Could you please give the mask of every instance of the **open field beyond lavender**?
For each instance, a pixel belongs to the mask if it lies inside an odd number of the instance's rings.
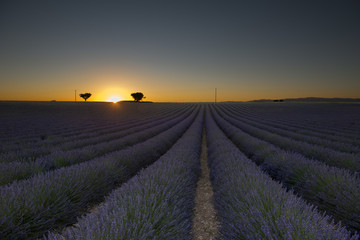
[[[205,141],[211,183],[214,194],[213,203],[219,225],[218,239],[359,239],[360,223],[360,103],[288,103],[284,102],[250,103],[130,103],[0,102],[0,239],[193,239],[193,223],[197,183],[201,174],[200,155]]]

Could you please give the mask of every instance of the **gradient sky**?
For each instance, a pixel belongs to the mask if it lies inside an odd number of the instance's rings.
[[[40,0],[1,0],[0,5],[0,100],[47,100],[70,101],[74,99],[74,92],[92,92],[91,101],[108,101],[113,95],[123,99],[131,99],[131,92],[142,91],[149,101],[214,101],[214,88],[218,88],[218,101],[239,101],[268,98],[309,97],[360,97],[360,1],[278,1],[274,0],[260,1],[183,1],[142,1]]]

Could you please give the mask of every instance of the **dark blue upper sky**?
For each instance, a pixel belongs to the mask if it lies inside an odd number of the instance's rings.
[[[43,86],[46,90],[59,89],[59,81],[63,82],[65,86],[100,69],[111,72],[119,69],[131,76],[134,88],[142,86],[148,92],[158,94],[168,88],[182,87],[182,91],[188,91],[188,95],[204,94],[204,101],[208,100],[207,92],[216,87],[232,95],[234,101],[261,98],[319,96],[330,97],[359,97],[360,83],[360,4],[356,1],[178,1],[57,1],[46,0],[17,1],[0,2],[0,81],[6,91],[15,95],[21,92],[20,86],[34,86],[40,91]],[[120,73],[118,87],[133,88]],[[102,81],[98,79],[92,79],[87,82],[94,90]],[[191,98],[182,98],[178,96],[168,101],[191,101]],[[86,80],[79,80],[75,88],[83,88]],[[6,99],[5,91],[0,91],[0,99]],[[159,92],[153,89],[154,85],[159,85]],[[114,79],[107,83],[107,88],[113,83]],[[232,100],[227,96],[223,96],[223,100]]]

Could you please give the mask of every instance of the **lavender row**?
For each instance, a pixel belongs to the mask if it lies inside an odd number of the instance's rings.
[[[354,126],[354,121],[360,117],[360,106],[355,103],[341,103],[343,104],[335,103],[288,103],[282,104],[282,106],[270,103],[271,104],[264,104],[266,108],[270,107],[274,110],[279,109],[285,114],[277,115],[273,115],[274,111],[269,115],[277,119],[284,119],[287,121],[294,121],[302,124],[309,127],[316,126],[320,126],[322,131],[323,130],[336,133],[347,133],[351,135],[355,132],[360,133],[359,125],[355,124]],[[257,112],[264,113],[263,109]]]
[[[354,129],[357,125],[353,123],[360,117],[358,113],[359,109],[349,108],[349,105],[345,104],[337,107],[338,111],[333,110],[337,105],[299,104],[292,104],[277,106],[273,104],[248,104],[246,105],[251,113],[257,112],[257,117],[275,121],[281,125],[290,126],[303,129],[317,133],[322,133],[327,135],[331,135],[339,137],[346,138],[351,141],[359,141],[360,139],[359,132],[354,134]],[[337,126],[330,129],[325,126],[334,118],[339,118]],[[351,128],[347,132],[342,128],[347,125]],[[321,121],[315,121],[315,119],[320,117]],[[351,120],[351,123],[345,123],[350,120]],[[344,108],[340,112],[339,108]],[[269,113],[268,109],[272,109]],[[280,111],[281,114],[276,114]],[[350,116],[345,116],[350,114]]]
[[[42,235],[49,230],[56,229],[75,222],[77,217],[84,213],[91,205],[102,200],[104,196],[121,183],[122,183],[142,168],[152,163],[168,150],[186,130],[194,120],[197,112],[193,112],[193,114],[180,123],[155,137],[126,149],[112,153],[97,159],[83,163],[40,174],[32,178],[0,188],[1,199],[0,204],[0,239],[34,239]]]
[[[179,108],[167,113],[153,114],[151,116],[140,119],[134,119],[125,121],[123,120],[114,124],[100,124],[100,127],[98,126],[84,129],[80,132],[72,130],[72,134],[66,137],[51,139],[44,136],[45,140],[36,141],[16,146],[16,147],[12,152],[8,149],[4,154],[0,155],[0,159],[9,158],[15,160],[19,158],[30,158],[34,159],[38,157],[60,149],[66,150],[78,147],[94,142],[94,138],[96,138],[100,135],[102,135],[116,132],[145,124],[160,118],[163,118],[172,114],[176,112],[180,112],[181,108]],[[37,139],[41,139],[38,136]]]
[[[90,103],[58,103],[54,104],[48,103],[0,103],[0,109],[3,113],[0,119],[4,124],[0,126],[0,129],[3,133],[2,137],[17,137],[21,139],[28,137],[33,137],[50,132],[58,133],[63,135],[67,128],[69,130],[67,134],[73,135],[72,126],[76,126],[80,128],[86,125],[91,126],[101,125],[118,121],[135,119],[150,114],[172,108],[172,105],[160,104],[153,104],[149,105],[145,104],[141,106],[130,104]]]
[[[220,107],[216,107],[216,109],[222,116],[226,120],[242,130],[247,133],[253,136],[269,142],[284,149],[284,150],[295,151],[309,158],[314,158],[325,163],[329,165],[335,166],[351,170],[352,171],[360,171],[360,154],[354,154],[342,152],[337,151],[332,149],[319,146],[300,141],[294,140],[289,138],[283,137],[268,131],[257,128],[236,119],[224,113]]]
[[[96,213],[90,214],[79,220],[75,227],[68,228],[61,234],[50,233],[46,238],[47,240],[66,239],[122,239],[126,240],[131,239],[192,239],[191,233],[192,219],[196,186],[197,180],[200,172],[199,159],[201,148],[201,138],[203,114],[199,114],[194,123],[169,151],[153,164],[128,181],[128,182],[113,192],[97,210]]]
[[[102,104],[81,104],[61,103],[57,104],[35,103],[2,103],[0,106],[0,110],[6,112],[1,117],[2,124],[1,129],[3,133],[2,137],[11,138],[15,140],[31,139],[37,136],[49,133],[62,133],[69,129],[69,131],[74,130],[72,126],[80,128],[83,126],[91,126],[95,123],[99,124],[99,123],[103,122],[103,115],[106,105]]]
[[[165,117],[178,115],[191,108],[187,107],[182,107],[180,108],[167,109],[149,114],[145,117],[143,115],[141,119],[138,119],[133,116],[125,121],[116,121],[116,125],[112,123],[110,127],[106,126],[99,127],[92,129],[87,129],[87,131],[80,133],[82,134],[71,135],[71,138],[67,137],[67,138],[62,140],[61,143],[68,142],[68,144],[65,143],[62,147],[63,149],[69,148],[69,149],[73,148],[72,143],[79,140],[85,139],[89,140],[91,138],[96,137],[100,135],[103,135],[116,132],[145,124]]]
[[[36,153],[33,155],[27,154],[27,152],[25,150],[24,153],[18,156],[16,154],[12,155],[10,154],[1,156],[2,161],[8,162],[11,161],[16,160],[16,157],[21,157],[21,155],[24,155],[25,156],[23,160],[34,160],[36,159],[36,155],[40,155]],[[107,140],[106,138],[102,139],[96,139],[97,138],[99,137],[97,132],[95,134],[94,138],[90,139],[89,139],[86,138],[82,140],[83,143],[75,141],[73,140],[75,139],[70,140],[69,139],[70,143],[74,143],[75,145],[79,145],[79,146],[87,143],[89,144],[94,143],[98,143],[98,142]],[[49,151],[49,149],[53,152],[57,150],[56,148],[52,147],[44,146],[43,148],[48,149],[45,151]],[[71,148],[71,146],[66,144],[61,147],[65,149],[65,150]],[[139,130],[140,129],[130,130],[132,129],[127,129],[127,130],[135,132]],[[141,121],[138,125],[138,127],[141,127],[142,125]],[[36,150],[31,150],[35,152],[37,151],[41,151],[42,150],[34,149]],[[151,120],[147,123],[151,123],[152,122]],[[112,137],[110,135],[109,141]],[[161,117],[160,120],[162,120]],[[130,132],[126,133],[129,134],[129,133]],[[124,126],[127,127],[129,126]]]
[[[20,152],[13,152],[0,155],[0,162],[25,161],[34,161],[41,156],[41,158],[53,158],[54,154],[49,155],[51,156],[46,156],[46,154],[55,153],[57,158],[61,154],[67,150],[75,149],[78,148],[93,144],[96,144],[102,142],[109,142],[116,139],[120,138],[124,136],[138,132],[160,124],[167,121],[185,114],[186,112],[182,111],[177,114],[171,116],[165,117],[161,117],[150,120],[146,122],[140,122],[131,126],[127,125],[111,129],[113,133],[101,135],[100,136],[96,134],[91,138],[85,137],[81,138],[81,140],[74,141],[74,140],[66,142],[57,146],[43,146],[40,148],[38,148],[23,150]],[[192,110],[189,108],[188,112]]]
[[[88,161],[96,157],[113,152],[146,140],[170,128],[174,125],[182,121],[191,115],[191,111],[187,113],[165,122],[158,123],[156,122],[145,126],[145,130],[141,126],[142,131],[133,133],[122,138],[107,142],[101,141],[97,144],[88,146],[78,149],[67,151],[58,151],[46,156],[40,158],[35,161],[20,162],[0,163],[0,184],[3,185],[11,182],[15,180],[19,180],[28,178],[36,174],[43,172],[51,171],[58,168],[71,165],[82,162]]]
[[[348,134],[341,132],[334,132],[324,131],[321,127],[321,125],[313,126],[315,125],[307,126],[309,125],[304,126],[303,122],[293,121],[277,120],[269,117],[264,114],[259,114],[261,113],[256,114],[250,110],[243,110],[242,105],[238,104],[227,104],[227,106],[230,106],[233,110],[237,112],[241,112],[241,115],[249,118],[258,120],[263,119],[262,121],[267,124],[283,129],[305,135],[328,139],[329,140],[341,142],[355,146],[360,146],[360,139],[359,135],[355,136],[354,135],[350,136]]]
[[[271,175],[274,178],[280,181],[287,187],[294,190],[309,202],[317,206],[320,210],[324,211],[353,230],[360,231],[360,180],[359,176],[347,170],[331,167],[320,162],[308,159],[297,153],[282,150],[268,143],[253,137],[227,122],[223,119],[214,111],[212,111],[214,118],[220,127],[229,138],[234,142],[236,146]]]
[[[305,201],[295,195],[290,191],[286,191],[281,184],[272,180],[269,176],[262,172],[258,166],[241,153],[221,131],[209,114],[206,117],[206,125],[208,145],[208,152],[212,183],[214,191],[214,201],[218,216],[221,222],[220,234],[221,239],[295,239],[303,240],[304,239],[358,239],[358,235],[351,238],[351,233],[339,224],[334,224],[329,217],[321,214],[313,206],[307,205]]]
[[[337,140],[336,141],[327,139],[326,135],[321,137],[311,136],[306,135],[296,132],[297,129],[289,130],[283,128],[279,126],[274,125],[265,120],[259,117],[250,117],[246,116],[241,112],[236,111],[229,109],[227,105],[222,105],[221,108],[236,119],[256,127],[263,130],[269,131],[275,133],[284,137],[288,137],[292,139],[314,144],[344,152],[353,153],[359,153],[360,149],[359,145],[356,145]]]
[[[83,138],[85,138],[110,132],[110,131],[114,131],[117,127],[130,124],[131,125],[133,124],[146,122],[153,119],[155,117],[161,116],[166,113],[169,112],[174,112],[178,110],[179,109],[163,109],[160,111],[158,110],[147,114],[143,116],[139,120],[139,116],[135,116],[131,114],[124,119],[109,119],[102,124],[99,124],[90,129],[84,129],[86,130],[79,133],[72,131],[65,135],[63,135],[64,139],[59,139],[56,141],[51,143],[55,144],[63,142],[67,139],[71,139],[71,141]]]
[[[26,158],[26,157],[34,159],[39,156],[56,150],[55,144],[67,141],[73,141],[76,139],[85,139],[89,138],[82,133],[91,132],[94,136],[98,135],[97,130],[104,128],[111,128],[111,126],[122,125],[129,122],[129,118],[132,118],[132,122],[139,122],[143,121],[142,118],[135,119],[132,113],[120,114],[122,115],[132,117],[126,117],[127,121],[125,121],[124,117],[118,118],[118,112],[113,111],[111,118],[96,113],[99,112],[99,108],[105,107],[103,103],[101,106],[91,104],[87,105],[79,106],[78,113],[69,112],[65,109],[64,111],[59,119],[53,119],[49,115],[42,116],[42,119],[32,119],[43,113],[45,109],[39,109],[39,113],[33,113],[31,106],[29,108],[30,113],[27,114],[19,111],[19,105],[15,110],[10,116],[3,115],[3,117],[10,117],[11,122],[9,128],[11,131],[11,135],[7,137],[7,144],[2,143],[0,147],[0,153],[6,154],[0,157],[1,158],[11,157],[14,159],[21,157]],[[21,140],[16,140],[12,141],[16,132],[14,128],[21,118],[27,121],[21,127]],[[91,119],[96,121],[91,125],[88,124],[89,119],[78,124],[78,120],[83,118],[86,113],[83,108],[89,107],[88,112],[92,113]],[[33,139],[27,139],[25,131],[28,129],[32,129],[34,123],[36,124],[40,123],[41,125],[33,135]],[[153,107],[149,106],[150,111],[152,116],[160,112]],[[62,125],[54,130],[51,126],[54,122]],[[61,135],[54,135],[56,131],[60,131]],[[71,123],[64,119],[71,117]],[[66,133],[65,129],[70,129],[70,134]],[[1,124],[6,126],[6,121]],[[149,114],[142,116],[143,117],[148,116]],[[47,109],[51,111],[55,109]],[[36,103],[33,107],[37,106]]]
[[[94,137],[84,136],[80,139],[75,141],[68,142],[61,145],[61,150],[67,150],[76,148],[92,144],[99,142],[109,141],[115,139],[120,138],[124,136],[150,128],[160,124],[168,122],[175,118],[178,118],[188,114],[189,112],[193,111],[195,107],[194,107],[183,110],[174,112],[170,112],[165,114],[164,113],[159,116],[148,119],[145,121],[140,120],[133,122],[130,124],[117,126],[116,128],[107,129],[103,131],[99,131]]]
[[[67,142],[72,142],[81,139],[87,139],[93,136],[97,136],[108,129],[107,133],[113,128],[120,126],[131,124],[141,124],[150,121],[155,117],[161,117],[164,113],[169,114],[172,112],[180,110],[184,107],[175,107],[172,105],[158,109],[160,107],[152,107],[158,105],[151,105],[147,111],[151,111],[140,117],[124,110],[119,112],[115,111],[111,113],[114,116],[97,116],[93,125],[84,127],[83,124],[78,124],[77,121],[67,123],[61,118],[55,121],[62,123],[61,128],[57,128],[56,131],[61,131],[59,135],[54,135],[54,130],[45,125],[44,124],[41,130],[45,129],[46,133],[35,132],[33,139],[26,139],[25,133],[21,136],[21,140],[11,141],[13,140],[8,140],[8,144],[2,144],[0,151],[4,153],[12,151],[24,156],[31,156],[34,158],[43,154],[44,151],[47,152],[57,147],[56,145]],[[89,106],[92,107],[88,110],[97,115],[98,108],[103,106]],[[81,112],[77,115],[70,116],[75,119],[73,120],[81,119],[84,112]],[[64,125],[71,126],[68,133],[64,133]],[[24,130],[31,128],[26,123],[22,128]],[[123,106],[115,104],[113,108],[122,108]],[[33,117],[32,115],[20,117],[25,119]],[[118,117],[118,115],[124,115],[128,117]],[[46,115],[45,119],[38,122],[46,121]],[[66,117],[66,112],[63,113]],[[12,153],[13,154],[16,158],[16,154]],[[165,111],[167,109],[170,111]]]

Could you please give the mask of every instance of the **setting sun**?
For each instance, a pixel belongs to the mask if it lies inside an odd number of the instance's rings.
[[[117,96],[113,96],[109,98],[108,101],[111,102],[115,103],[122,100],[123,99]]]

